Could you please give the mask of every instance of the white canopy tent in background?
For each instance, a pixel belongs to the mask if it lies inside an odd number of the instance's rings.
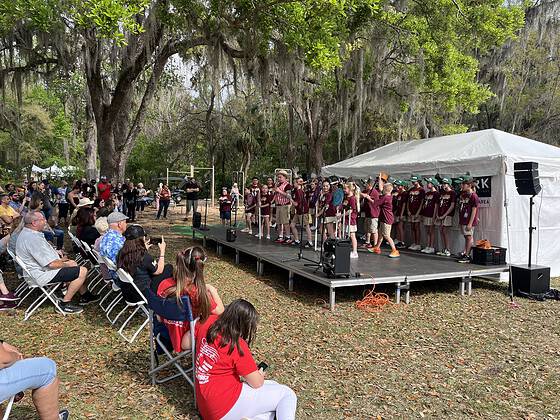
[[[528,250],[529,196],[519,196],[515,187],[513,164],[520,161],[534,161],[539,163],[540,182],[543,188],[542,192],[536,197],[533,211],[535,231],[533,238],[533,264],[550,266],[552,276],[560,276],[560,148],[494,129],[427,139],[395,142],[360,155],[322,168],[322,176],[335,175],[357,179],[376,176],[380,171],[388,172],[392,177],[406,179],[412,174],[425,176],[438,174],[450,176],[459,176],[468,172],[479,180],[481,197],[480,224],[475,233],[475,239],[488,238],[492,244],[508,248],[508,262],[515,264],[527,264]],[[455,222],[452,235],[453,239],[452,252],[460,251],[464,243]]]

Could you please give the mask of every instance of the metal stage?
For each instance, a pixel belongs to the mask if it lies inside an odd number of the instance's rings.
[[[496,275],[510,270],[508,265],[490,266],[458,263],[452,258],[429,255],[407,251],[401,252],[401,257],[396,259],[388,258],[388,250],[383,250],[382,254],[378,255],[364,251],[359,252],[359,258],[351,261],[351,270],[354,274],[348,278],[330,278],[320,269],[305,266],[309,261],[297,260],[298,247],[276,244],[272,240],[260,239],[238,231],[236,242],[226,242],[226,228],[222,226],[208,226],[208,230],[193,229],[193,238],[201,237],[205,248],[208,240],[215,241],[218,255],[222,255],[223,246],[234,250],[236,263],[239,263],[239,257],[241,253],[249,255],[256,259],[256,268],[259,275],[263,274],[265,263],[288,271],[288,289],[293,290],[294,274],[329,287],[329,301],[331,310],[335,305],[335,292],[337,288],[378,284],[396,284],[396,303],[400,303],[402,293],[407,304],[410,300],[410,286],[412,282],[458,278],[460,295],[471,295],[471,278]],[[318,261],[320,253],[313,250],[304,250],[304,257],[308,259]]]

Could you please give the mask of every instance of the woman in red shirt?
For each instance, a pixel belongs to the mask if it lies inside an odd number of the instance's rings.
[[[344,185],[345,199],[343,203],[343,207],[347,214],[345,223],[347,223],[349,235],[352,245],[352,251],[350,255],[352,259],[358,258],[356,233],[357,231],[357,218],[360,211],[360,204],[359,202],[360,192],[356,184],[351,182]]]
[[[329,181],[325,180],[322,185],[322,189],[321,194],[319,200],[319,204],[317,216],[321,222],[325,224],[327,236],[331,238],[335,237],[335,224],[337,220],[336,216],[337,212],[335,207],[332,202],[333,200],[333,196],[331,190],[331,185]],[[322,225],[320,228],[322,232]],[[326,236],[322,239],[325,240]]]
[[[264,372],[258,369],[249,347],[256,336],[258,315],[253,305],[245,300],[237,299],[231,303],[219,317],[212,316],[205,322],[197,323],[195,334],[197,346],[195,373],[196,377],[196,392],[198,409],[203,420],[238,420],[242,418],[251,418],[265,414],[280,420],[295,420],[297,401],[295,393],[288,387],[269,380],[264,380]],[[240,377],[245,379],[241,382]]]
[[[207,256],[201,247],[196,246],[180,251],[177,255],[173,278],[164,279],[158,286],[157,294],[161,297],[166,298],[173,295],[181,302],[181,296],[189,295],[194,317],[198,317],[200,322],[205,322],[211,314],[220,315],[225,309],[215,287],[204,282],[204,266]],[[163,323],[166,324],[174,350],[178,352],[191,348],[188,322],[174,321],[163,319]]]

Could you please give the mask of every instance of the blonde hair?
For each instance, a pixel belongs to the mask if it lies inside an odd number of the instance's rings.
[[[393,190],[393,184],[391,183],[385,183],[383,188],[383,192],[384,194],[391,193]]]
[[[353,196],[354,196],[356,200],[356,205],[358,215],[360,212],[360,190],[356,183],[352,182],[347,182],[345,185],[350,191]]]

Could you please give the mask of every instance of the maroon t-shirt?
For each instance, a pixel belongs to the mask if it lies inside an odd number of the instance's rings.
[[[408,210],[411,215],[416,215],[422,206],[425,194],[425,190],[421,187],[413,188],[408,191]]]
[[[387,224],[392,225],[394,222],[392,199],[392,195],[383,195],[375,202],[378,204],[380,212],[379,217],[379,221]]]
[[[260,202],[261,208],[261,215],[264,216],[269,216],[271,213],[271,209],[270,205],[273,197],[273,195],[267,193],[265,196],[265,194],[261,194],[261,198]]]
[[[356,197],[352,195],[353,196],[346,197],[345,200],[344,210],[348,211],[350,210],[351,211],[349,220],[349,224],[353,226],[357,225],[357,216],[358,218],[357,209],[357,202]]]
[[[293,199],[296,203],[295,207],[297,216],[298,215],[309,214],[309,206],[305,193],[302,188],[299,188],[295,190]]]
[[[367,199],[365,199],[365,217],[372,218],[378,218],[380,211],[379,207],[376,202],[379,199],[380,195],[379,191],[375,188],[372,188],[367,195],[375,201],[371,202]]]
[[[454,190],[448,191],[441,191],[439,199],[438,216],[441,217],[448,211],[451,206],[456,200],[456,194]],[[448,216],[453,216],[455,212],[455,206]]]
[[[245,210],[251,213],[254,213],[255,211],[256,197],[251,193],[247,194],[246,194],[244,198],[245,202],[244,201],[245,206]]]
[[[329,192],[321,195],[320,202],[320,206],[323,210],[326,206],[328,206],[324,214],[326,218],[327,217],[332,217],[336,216],[336,208],[332,203],[332,194],[333,193]]]
[[[232,198],[231,197],[228,193],[226,196],[223,196],[223,195],[219,197],[220,211],[231,211]]]
[[[436,191],[429,191],[425,193],[424,202],[422,213],[423,216],[430,218],[434,216],[435,209],[437,202],[438,204],[439,197],[439,193]]]
[[[478,209],[480,205],[480,200],[476,193],[468,193],[462,192],[459,198],[459,225],[468,225],[473,209],[476,208]],[[479,221],[479,215],[477,209],[477,214],[473,221],[473,226],[477,226]]]
[[[400,217],[402,213],[402,211],[406,204],[408,196],[406,191],[399,191],[395,198],[395,202],[394,215]]]

